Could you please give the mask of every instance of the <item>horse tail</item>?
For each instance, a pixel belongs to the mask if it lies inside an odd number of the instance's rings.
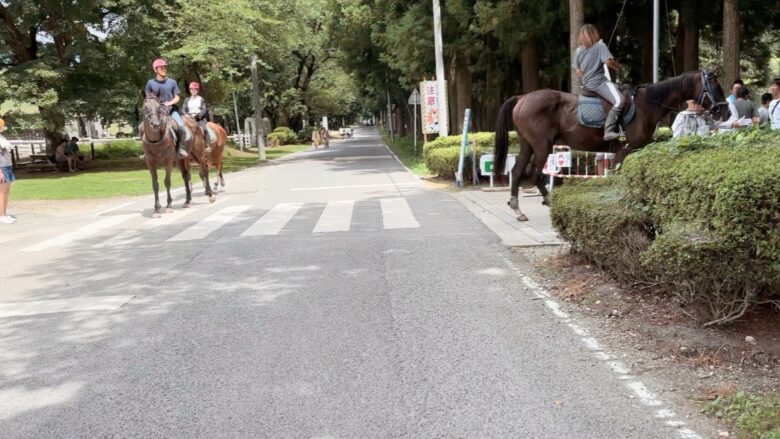
[[[509,140],[508,132],[513,123],[512,120],[512,112],[520,96],[513,96],[504,102],[498,113],[496,124],[493,173],[496,177],[502,175],[505,165],[507,156]]]

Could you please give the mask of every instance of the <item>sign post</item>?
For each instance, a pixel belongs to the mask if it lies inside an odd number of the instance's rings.
[[[414,140],[413,140],[414,150],[415,156],[417,152],[417,132],[416,128],[417,124],[416,122],[417,114],[417,107],[420,103],[420,96],[418,90],[414,89],[408,100],[408,104],[413,106],[414,115],[412,120],[413,126]]]
[[[464,122],[462,136],[458,168],[456,175],[456,185],[459,187],[463,187],[463,174],[464,158],[466,147],[468,143],[468,130],[470,118],[470,109],[465,109]]]

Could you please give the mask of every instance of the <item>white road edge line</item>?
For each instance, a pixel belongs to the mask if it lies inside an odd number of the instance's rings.
[[[607,353],[596,339],[589,335],[587,331],[572,321],[570,314],[561,310],[560,304],[553,299],[550,293],[541,287],[528,276],[523,275],[520,271],[507,256],[502,254],[498,257],[521,279],[527,290],[531,291],[537,298],[544,299],[545,307],[562,320],[580,339],[587,348],[593,351],[593,355],[600,360],[613,372],[617,375],[620,380],[625,382],[627,387],[633,392],[642,404],[652,407],[658,407],[655,413],[655,418],[664,419],[666,425],[676,428],[676,433],[683,439],[702,439],[698,433],[686,427],[684,422],[674,419],[678,416],[671,410],[662,408],[663,402],[640,381],[630,374],[630,369],[621,362],[615,360],[615,356]]]

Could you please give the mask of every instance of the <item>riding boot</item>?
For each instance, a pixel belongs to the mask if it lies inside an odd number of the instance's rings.
[[[184,127],[179,127],[179,133],[178,133],[176,145],[178,157],[181,159],[187,158],[189,154],[186,149],[187,141],[186,143],[185,137],[186,133]]]
[[[204,122],[199,124],[199,125],[203,132],[203,136],[205,144],[204,154],[210,154],[212,150],[210,146],[211,140],[209,136],[207,126],[205,122]]]
[[[604,141],[610,142],[619,138],[620,134],[618,131],[618,121],[620,117],[622,110],[613,108],[608,113],[605,123]]]

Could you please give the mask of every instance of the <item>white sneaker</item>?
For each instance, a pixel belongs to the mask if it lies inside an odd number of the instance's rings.
[[[5,216],[1,216],[0,219],[0,224],[12,224],[17,221],[13,218],[7,215]]]

